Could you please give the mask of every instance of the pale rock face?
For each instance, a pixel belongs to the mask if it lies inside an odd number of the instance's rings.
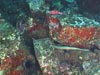
[[[93,75],[100,75],[100,73],[96,73]]]
[[[75,1],[73,0],[65,0],[68,2],[73,3]]]
[[[5,74],[4,70],[0,70],[0,75],[5,75]]]
[[[42,4],[43,6],[44,1],[42,0],[27,0],[28,3],[30,8],[35,11],[39,10],[41,6]]]

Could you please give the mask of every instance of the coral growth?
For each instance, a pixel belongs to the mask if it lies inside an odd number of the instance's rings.
[[[21,65],[26,58],[26,57],[25,53],[21,50],[17,50],[14,52],[14,56],[13,54],[11,55],[12,54],[7,55],[9,56],[7,57],[3,60],[2,61],[1,66],[0,64],[0,69],[3,70],[5,70],[6,75],[15,75],[19,74],[22,75],[19,73],[23,73],[22,72],[19,67],[19,70],[16,69],[20,66],[21,66]]]
[[[62,29],[60,33],[59,32],[58,41],[59,41],[63,44],[70,45],[71,46],[75,46],[83,48],[87,48],[90,47],[91,43],[94,41],[98,41],[99,37],[98,34],[100,34],[100,28],[92,27],[81,27],[83,28],[75,27],[67,26],[63,28]]]

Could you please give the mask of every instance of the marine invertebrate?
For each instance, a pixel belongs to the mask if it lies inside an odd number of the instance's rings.
[[[55,33],[57,35],[62,27],[60,23],[59,19],[56,18],[51,16],[52,15],[48,15],[46,16],[47,20],[47,21],[49,25],[49,31],[51,38],[52,36],[53,38]],[[57,13],[56,14],[57,16]],[[58,14],[59,14],[59,13],[58,12]],[[54,13],[54,15],[55,15],[55,14]]]
[[[25,72],[23,71],[25,70],[19,70],[21,69],[17,70],[17,69],[20,65],[21,67],[22,62],[27,58],[26,54],[22,51],[20,50],[16,50],[15,53],[15,55],[11,55],[13,54],[9,55],[9,57],[7,57],[3,60],[2,61],[0,65],[0,70],[5,70],[6,75],[20,75]]]
[[[76,49],[81,50],[83,49],[77,49],[80,48],[88,48],[84,51],[87,51],[87,49],[90,49],[92,43],[99,40],[99,35],[97,34],[100,34],[100,28],[96,27],[98,26],[98,23],[94,22],[93,20],[93,24],[94,24],[96,23],[96,25],[90,25],[91,24],[90,22],[89,26],[84,22],[84,18],[83,17],[79,17],[75,18],[75,15],[71,16],[74,18],[72,19],[70,20],[74,21],[73,19],[78,19],[78,20],[82,22],[80,23],[79,24],[76,20],[75,23],[76,24],[70,24],[69,22],[66,26],[65,24],[65,27],[61,25],[59,19],[54,17],[53,15],[56,15],[55,14],[51,15],[47,15],[47,21],[49,25],[50,35],[53,40],[58,42],[59,43],[63,45],[67,45],[66,49],[73,50],[71,49],[76,50],[78,50]],[[57,48],[62,48],[63,47],[59,47]],[[54,46],[56,48],[58,47]],[[67,47],[70,46],[72,47]],[[85,20],[86,22],[86,19]],[[65,50],[65,47],[64,48]],[[78,48],[75,48],[76,47]]]
[[[13,71],[9,74],[6,75],[22,75],[24,72],[24,70],[15,70]]]
[[[96,40],[100,39],[99,38],[98,34],[100,34],[100,28],[94,27],[80,27],[82,28],[76,27],[67,26],[63,28],[62,28],[61,32],[60,32],[58,37],[57,38],[60,43],[71,46],[83,48],[89,48],[91,44],[92,41]]]

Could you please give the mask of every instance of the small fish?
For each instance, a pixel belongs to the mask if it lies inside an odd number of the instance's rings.
[[[62,15],[63,13],[56,10],[53,10],[49,12],[49,14],[54,15]]]

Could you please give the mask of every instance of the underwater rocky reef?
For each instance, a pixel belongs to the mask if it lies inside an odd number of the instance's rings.
[[[8,0],[4,0],[0,1],[0,75],[100,75],[100,9],[100,1],[98,0]]]

